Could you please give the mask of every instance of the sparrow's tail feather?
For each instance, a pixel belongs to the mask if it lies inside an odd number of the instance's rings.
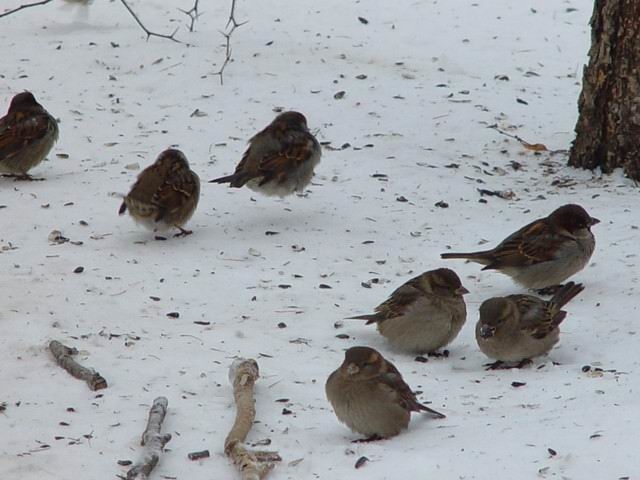
[[[490,264],[493,260],[493,250],[488,250],[486,251],[473,252],[463,253],[442,253],[441,256],[442,259],[464,259],[468,260],[485,265]]]
[[[447,417],[443,414],[424,405],[420,403],[416,402],[419,410],[425,412],[429,414],[435,418],[442,419]]]
[[[225,176],[211,180],[210,179],[209,183],[230,183],[234,181],[236,177],[234,173],[231,175]]]
[[[346,319],[366,320],[366,324],[368,325],[376,322],[380,319],[379,318],[378,314],[365,314],[367,315],[362,315],[350,317],[346,317]]]
[[[550,303],[554,311],[558,312],[570,301],[581,292],[586,288],[580,283],[576,283],[571,281],[562,286],[554,295],[551,299]]]

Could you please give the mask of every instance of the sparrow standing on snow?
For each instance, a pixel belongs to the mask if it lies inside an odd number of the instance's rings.
[[[124,214],[127,209],[135,221],[154,231],[166,231],[173,227],[178,228],[181,232],[175,236],[191,234],[192,232],[181,227],[192,217],[198,203],[200,191],[200,183],[198,175],[190,169],[187,159],[181,151],[173,149],[167,149],[161,153],[153,164],[142,171],[139,175],[129,194],[125,196],[119,211],[120,215]]]
[[[584,289],[583,285],[569,282],[558,290],[548,302],[532,295],[513,295],[491,298],[483,302],[480,308],[480,318],[476,325],[476,338],[481,351],[489,357],[498,361],[488,365],[489,369],[504,368],[503,362],[520,362],[517,366],[519,368],[530,362],[531,358],[547,353],[559,340],[559,326],[568,313],[561,308]]]
[[[444,415],[418,402],[416,397],[393,364],[388,361],[378,352],[371,347],[351,347],[346,351],[344,361],[340,367],[329,376],[325,386],[327,398],[332,405],[338,419],[353,431],[366,436],[363,441],[371,441],[395,436],[408,427],[411,412],[425,411],[437,418],[446,418]]]
[[[284,197],[295,192],[301,192],[311,182],[315,166],[319,163],[321,156],[321,147],[315,137],[309,132],[305,116],[298,112],[288,111],[278,115],[271,124],[250,139],[249,146],[233,174],[209,181],[212,183],[230,183],[231,187],[239,188],[246,185],[251,189],[269,196]]]
[[[466,259],[486,266],[482,270],[496,269],[509,276],[520,285],[532,289],[540,289],[559,285],[565,280],[584,268],[587,264],[595,248],[595,240],[590,227],[600,222],[592,217],[579,205],[569,204],[558,208],[547,217],[536,220],[512,234],[491,250],[469,253],[445,253],[440,256],[444,259],[457,258]]]
[[[0,119],[0,172],[6,174],[14,176],[20,179],[32,180],[27,172],[44,160],[58,138],[58,127],[57,122],[35,99],[31,92],[25,91],[14,96],[10,104],[7,114]]]
[[[374,314],[357,316],[349,318],[367,320],[367,324],[376,323],[379,332],[388,339],[392,346],[411,353],[433,353],[447,345],[457,336],[466,320],[466,307],[463,297],[469,291],[461,285],[460,277],[453,271],[446,267],[426,272],[410,280],[395,290],[385,302],[376,307]]]

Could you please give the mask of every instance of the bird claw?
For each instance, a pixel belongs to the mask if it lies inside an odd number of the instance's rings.
[[[2,176],[6,178],[13,178],[15,182],[16,181],[43,181],[46,179],[42,178],[36,178],[31,176],[27,174],[18,175],[16,174],[3,174]]]
[[[187,236],[193,233],[193,231],[191,230],[187,230],[180,227],[175,227],[177,228],[181,231],[173,236],[175,237]]]
[[[533,363],[531,359],[525,359],[515,364],[508,362],[498,361],[491,363],[483,365],[487,371],[492,370],[503,370],[515,368],[520,369],[530,365]]]
[[[371,436],[366,438],[354,440],[350,443],[368,443],[381,440],[385,440],[383,439],[385,438],[378,435],[373,435]]]
[[[440,352],[436,351],[434,352],[430,352],[426,355],[431,358],[448,358],[450,353],[448,349],[445,349]]]

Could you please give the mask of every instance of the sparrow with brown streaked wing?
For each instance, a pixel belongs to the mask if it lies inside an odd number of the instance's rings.
[[[358,346],[347,349],[342,365],[329,376],[325,386],[326,394],[338,419],[353,431],[366,436],[362,441],[371,441],[395,436],[408,427],[411,412],[426,412],[436,418],[446,418],[443,414],[420,403],[395,366],[374,349],[368,347]]]
[[[376,313],[348,318],[367,320],[367,324],[376,323],[379,332],[396,348],[412,353],[427,353],[434,354],[437,350],[446,346],[457,336],[466,320],[466,307],[463,296],[469,291],[462,285],[460,279],[454,271],[446,268],[439,268],[424,273],[408,281],[393,292],[387,300],[374,309]]]
[[[579,205],[569,204],[558,208],[548,216],[534,221],[512,234],[491,250],[468,253],[443,253],[440,258],[447,259],[456,258],[469,260],[486,266],[482,270],[497,270],[509,276],[517,283],[530,289],[540,289],[558,285],[584,268],[587,264],[595,248],[595,239],[589,227],[599,223],[598,219],[592,217]]]
[[[299,112],[289,111],[280,114],[264,129],[251,138],[247,149],[232,175],[211,180],[210,183],[229,183],[231,187],[239,188],[246,185],[251,189],[269,196],[284,197],[295,192],[301,192],[311,182],[315,166],[319,163],[321,156],[321,147],[315,137],[309,132],[305,116]]]
[[[128,210],[135,221],[154,231],[165,231],[175,227],[181,231],[176,236],[193,233],[181,227],[192,217],[197,206],[200,192],[200,181],[198,175],[190,169],[187,159],[181,151],[174,149],[167,149],[160,154],[154,163],[140,173],[130,192],[125,196],[119,211],[120,216]]]
[[[584,285],[571,282],[566,282],[549,301],[530,295],[513,295],[491,298],[483,302],[480,307],[480,318],[476,325],[476,338],[481,351],[496,362],[488,365],[489,369],[512,368],[504,362],[519,362],[518,368],[530,363],[531,358],[545,354],[558,342],[560,333],[559,326],[568,313],[562,307],[584,290]]]
[[[35,99],[31,92],[25,91],[14,96],[10,104],[7,114],[0,119],[0,172],[9,175],[26,180],[35,180],[27,174],[34,167],[43,161],[57,140],[59,132],[57,122]]]

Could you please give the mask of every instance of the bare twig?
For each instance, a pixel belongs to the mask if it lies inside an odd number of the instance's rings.
[[[126,2],[125,0],[120,0],[121,2],[132,16],[137,23],[143,30],[147,36],[147,41],[152,36],[156,36],[156,37],[168,39],[178,43],[184,43],[174,37],[177,32],[178,28],[175,29],[173,33],[169,35],[165,34],[161,34],[150,31],[141,21],[131,8]]]
[[[4,17],[17,12],[23,9],[24,9],[36,6],[44,5],[51,2],[53,0],[43,0],[41,1],[36,2],[29,4],[24,4],[14,9],[5,12],[1,14],[0,13],[0,18]]]
[[[127,472],[126,480],[132,480],[137,479],[146,480],[159,461],[159,458],[165,446],[171,439],[171,434],[161,434],[160,430],[168,408],[168,401],[166,397],[157,397],[154,401],[149,413],[147,425],[141,439],[141,445],[145,447],[140,461]]]
[[[268,452],[264,451],[258,452],[247,450],[243,444],[255,420],[255,414],[254,385],[259,376],[258,363],[252,359],[237,359],[232,364],[229,370],[229,377],[234,389],[234,397],[236,404],[236,416],[233,426],[225,440],[225,454],[230,458],[240,471],[242,480],[258,480],[263,478],[268,472],[274,468],[274,462],[282,460],[277,452]]]
[[[199,13],[198,8],[199,0],[195,0],[194,4],[192,8],[188,10],[179,9],[180,11],[190,17],[190,22],[189,31],[192,32],[194,31],[195,21],[199,18],[201,14]]]
[[[58,364],[70,374],[75,377],[86,382],[92,391],[108,388],[107,382],[99,373],[93,370],[82,366],[71,357],[79,352],[75,349],[67,346],[53,339],[49,344],[49,348]]]
[[[220,84],[223,85],[223,77],[224,71],[227,65],[231,60],[232,57],[231,40],[232,35],[237,28],[247,23],[247,21],[239,23],[235,18],[235,12],[236,0],[231,0],[231,5],[229,17],[225,28],[227,30],[221,33],[225,39],[225,58],[220,68],[214,75],[218,75],[220,78]]]

